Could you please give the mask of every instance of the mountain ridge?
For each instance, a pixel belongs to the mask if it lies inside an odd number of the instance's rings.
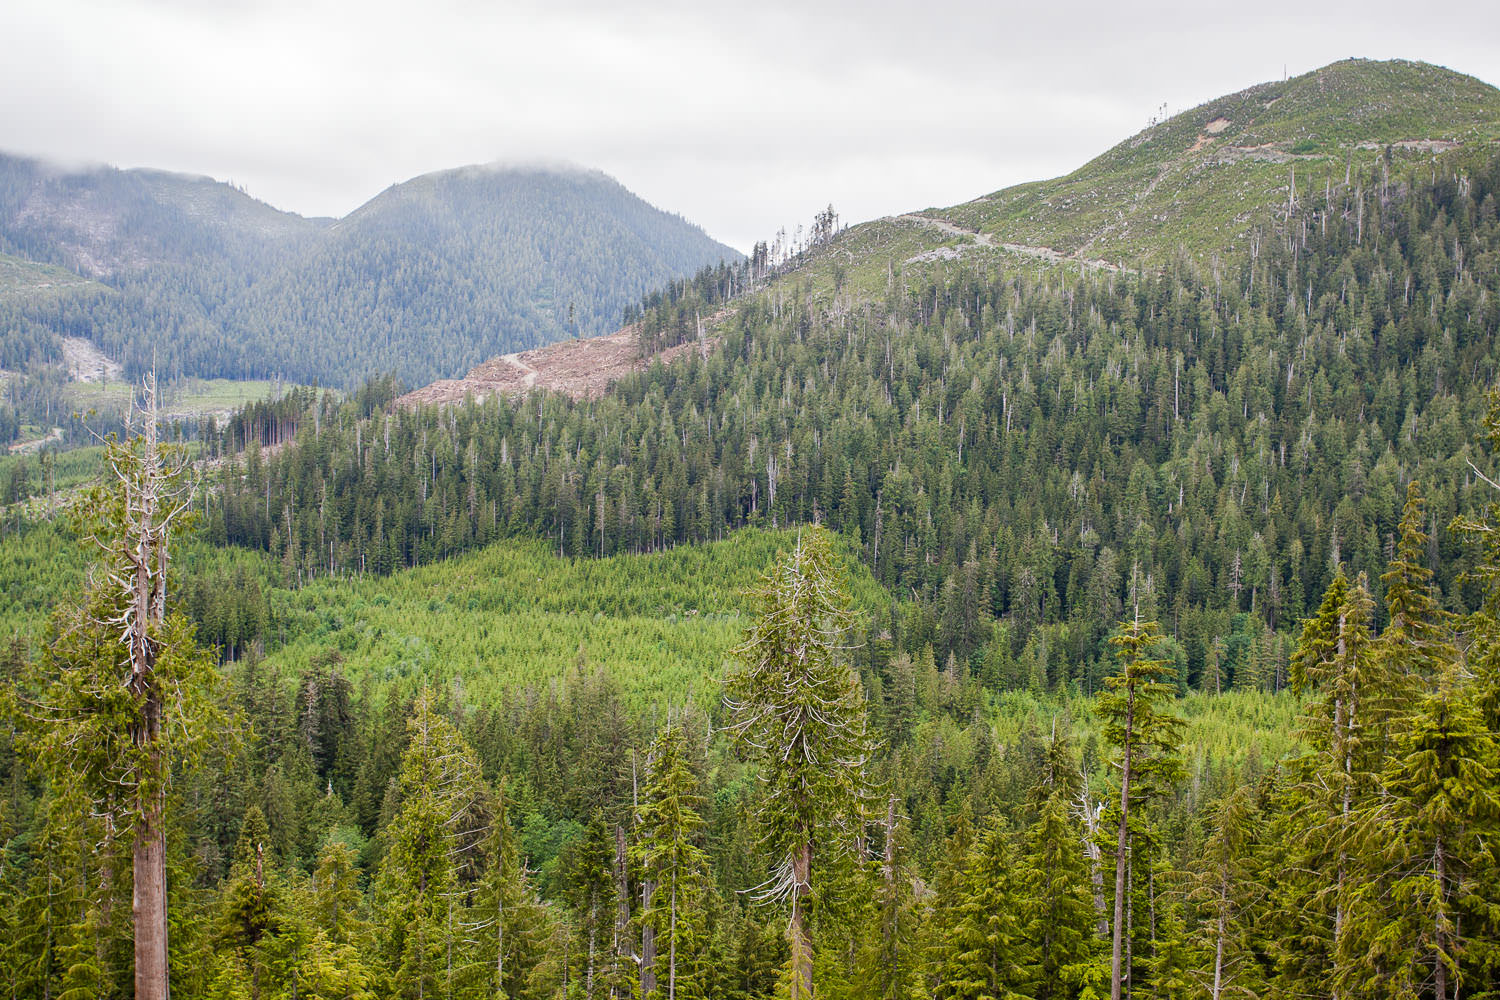
[[[194,376],[245,378],[279,374],[297,381],[340,384],[388,369],[413,382],[465,371],[490,355],[616,329],[622,309],[656,287],[738,254],[684,218],[648,204],[602,172],[567,164],[480,164],[435,171],[390,186],[341,219],[307,218],[280,210],[214,179],[153,169],[76,168],[0,153],[0,250],[15,261],[0,292],[0,314],[34,340],[33,361],[58,361],[58,335],[86,336],[133,371],[157,362]],[[46,267],[62,267],[99,282],[78,293],[58,293]]]
[[[932,265],[962,257],[991,260],[1024,257],[1115,268],[1162,267],[1181,254],[1202,261],[1247,249],[1252,232],[1288,201],[1358,177],[1385,160],[1389,167],[1435,157],[1454,158],[1486,153],[1500,145],[1500,89],[1466,74],[1416,61],[1345,59],[1283,81],[1263,82],[1204,102],[1132,134],[1065,175],[1007,187],[946,208],[933,207],[896,214],[853,226],[819,253],[808,255],[795,270],[825,280],[841,255],[843,271],[857,271],[867,257],[866,290],[879,289],[889,265]]]

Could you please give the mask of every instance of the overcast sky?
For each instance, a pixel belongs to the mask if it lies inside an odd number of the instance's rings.
[[[560,159],[602,169],[651,202],[700,224],[712,235],[742,249],[832,203],[847,222],[960,201],[1018,182],[1062,174],[1143,127],[1162,103],[1175,113],[1225,93],[1352,56],[1429,60],[1500,85],[1500,1],[1454,0],[1435,11],[1411,0],[1204,2],[917,2],[773,0],[760,3],[458,0],[325,2],[318,0],[3,0],[0,4],[0,149],[56,159],[166,168],[230,180],[278,207],[308,215],[343,215],[390,184],[431,170],[493,160]]]

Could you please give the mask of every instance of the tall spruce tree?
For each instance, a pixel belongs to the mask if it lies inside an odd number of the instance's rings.
[[[1352,995],[1430,996],[1440,1000],[1467,995],[1472,988],[1484,989],[1500,966],[1500,868],[1494,848],[1500,837],[1500,741],[1484,722],[1466,684],[1450,667],[1433,693],[1423,697],[1413,711],[1403,717],[1376,796],[1372,796],[1358,819],[1355,839],[1364,876],[1351,891],[1347,927],[1340,952],[1341,979]]]
[[[1340,571],[1327,589],[1316,617],[1306,620],[1290,665],[1295,690],[1312,689],[1316,695],[1304,715],[1303,735],[1312,753],[1302,764],[1304,787],[1300,802],[1301,822],[1295,826],[1304,868],[1322,875],[1301,887],[1306,896],[1296,905],[1306,921],[1289,975],[1306,989],[1318,982],[1331,983],[1336,1000],[1343,995],[1341,989],[1348,898],[1356,878],[1352,840],[1356,814],[1376,784],[1383,753],[1378,737],[1386,730],[1381,721],[1391,709],[1385,677],[1370,632],[1373,603],[1363,574],[1351,585]]]
[[[1240,786],[1223,799],[1215,809],[1209,834],[1193,871],[1187,896],[1199,915],[1199,929],[1195,936],[1199,954],[1212,956],[1198,974],[1210,1000],[1220,1000],[1225,996],[1258,995],[1262,990],[1253,975],[1253,960],[1249,955],[1248,928],[1243,915],[1266,890],[1259,878],[1259,859],[1256,854],[1258,816],[1253,788]]]
[[[1120,670],[1106,680],[1106,690],[1099,695],[1095,708],[1102,721],[1105,737],[1116,749],[1120,774],[1120,790],[1115,818],[1115,876],[1111,963],[1111,1000],[1120,1000],[1129,970],[1125,961],[1127,908],[1133,845],[1141,830],[1140,809],[1153,797],[1165,793],[1180,777],[1180,718],[1161,706],[1175,693],[1176,672],[1160,654],[1162,638],[1157,623],[1135,620],[1122,623],[1112,640]]]
[[[474,889],[472,905],[466,916],[473,943],[469,951],[473,967],[466,981],[474,983],[477,995],[511,999],[531,996],[531,976],[544,959],[543,953],[551,919],[537,900],[526,871],[509,818],[509,806],[503,787],[495,799],[495,808],[483,850],[484,872]]]
[[[414,1000],[454,996],[456,976],[463,966],[462,894],[470,890],[480,868],[480,847],[490,819],[485,785],[475,755],[451,723],[433,710],[431,693],[423,691],[408,723],[408,747],[402,759],[398,789],[399,805],[384,833],[387,843],[376,884],[377,907],[382,916],[382,939],[387,977],[382,994]]]
[[[957,895],[952,903],[956,920],[940,946],[941,962],[935,971],[937,980],[933,993],[936,1000],[1019,1000],[1035,944],[1023,934],[1021,897],[1016,852],[1011,833],[997,819],[984,830],[966,862],[961,876],[952,884]]]
[[[789,994],[792,1000],[807,1000],[813,994],[813,945],[808,911],[815,898],[815,855],[852,851],[863,832],[868,797],[865,771],[871,755],[863,690],[846,657],[846,638],[854,621],[845,584],[834,557],[829,532],[815,526],[802,531],[792,552],[771,569],[757,594],[761,611],[737,651],[742,666],[728,678],[727,703],[734,717],[730,725],[740,747],[759,763],[763,797],[757,813],[767,849],[775,864],[771,879],[759,889],[760,900],[788,904]]]
[[[698,924],[707,877],[707,856],[697,841],[705,824],[699,812],[703,804],[688,759],[684,730],[669,723],[651,745],[649,772],[641,795],[635,855],[644,877],[655,885],[651,903],[640,918],[653,926],[657,968],[652,970],[656,989],[646,996],[662,996],[674,1000],[680,995],[694,998],[703,996],[702,983],[684,972],[697,966],[692,954],[701,947],[701,929]]]
[[[1034,951],[1025,971],[1026,993],[1037,1000],[1061,1000],[1079,996],[1095,985],[1101,944],[1095,935],[1096,918],[1083,847],[1083,836],[1070,814],[1073,794],[1069,783],[1062,780],[1043,802],[1038,817],[1025,834],[1019,881],[1027,890],[1022,902],[1023,936]]]

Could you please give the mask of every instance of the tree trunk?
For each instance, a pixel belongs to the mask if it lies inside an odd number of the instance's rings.
[[[1111,1000],[1122,1000],[1122,956],[1128,844],[1128,818],[1129,788],[1131,776],[1131,751],[1133,720],[1133,703],[1127,710],[1120,805],[1120,815],[1117,843],[1111,967]]]
[[[628,891],[628,871],[626,861],[626,850],[625,833],[622,825],[617,824],[615,830],[616,849],[615,858],[615,871],[617,895],[617,904],[615,926],[615,956],[616,974],[611,985],[611,996],[619,998],[623,979],[619,972],[626,967],[626,959],[634,957],[631,950],[631,938],[629,934],[630,898]]]
[[[1446,957],[1447,936],[1444,928],[1446,912],[1447,895],[1444,848],[1441,836],[1436,838],[1434,853],[1434,866],[1438,884],[1440,909],[1435,919],[1434,934],[1434,971],[1436,1000],[1447,1000],[1448,984]]]
[[[504,949],[505,945],[504,932],[505,907],[503,889],[498,893],[496,921],[495,919],[497,954],[495,996],[500,997],[505,996],[504,975]]]
[[[155,696],[148,696],[137,740],[152,747],[149,759],[150,776],[140,787],[133,851],[133,910],[135,937],[135,968],[136,1000],[169,1000],[167,931],[168,927],[165,858],[164,792],[160,754],[155,745],[159,734],[160,707]]]
[[[887,967],[883,970],[888,979],[883,995],[889,1000],[896,991],[896,984],[900,979],[900,965],[904,956],[898,953],[899,941],[897,922],[899,918],[899,900],[897,886],[896,843],[897,797],[893,794],[889,797],[885,826],[885,841],[882,872],[887,906],[891,909],[882,929],[884,939]]]
[[[1216,938],[1213,983],[1211,1000],[1220,1000],[1222,980],[1224,941],[1226,929],[1225,924],[1225,915],[1221,907],[1218,918]]]
[[[809,882],[812,847],[810,840],[803,839],[793,858],[793,875],[795,884],[791,895],[792,909],[788,929],[788,938],[790,949],[790,1000],[810,1000],[813,996],[813,960],[810,934],[805,923],[804,900],[809,892]]]
[[[593,990],[594,972],[598,930],[598,907],[597,896],[593,896],[589,912],[589,935],[586,961],[584,991],[587,997],[593,998]]]
[[[127,556],[131,570],[126,634],[131,672],[129,690],[140,702],[140,716],[131,734],[135,747],[145,750],[144,774],[138,777],[133,853],[133,904],[136,1000],[169,1000],[167,891],[165,864],[165,766],[160,749],[163,703],[153,679],[157,650],[151,627],[165,619],[167,557],[167,521],[162,516],[162,484],[157,446],[155,382],[154,372],[149,385],[143,478],[137,485],[126,478]]]
[[[151,795],[151,801],[142,803],[142,813],[136,829],[133,853],[134,876],[135,974],[137,1000],[169,1000],[167,949],[167,923],[164,825],[162,821],[162,797],[159,792]]]
[[[650,920],[644,920],[642,928],[642,942],[640,972],[641,997],[649,997],[656,988],[656,950],[655,929]],[[642,912],[649,914],[656,886],[650,879],[642,881]]]

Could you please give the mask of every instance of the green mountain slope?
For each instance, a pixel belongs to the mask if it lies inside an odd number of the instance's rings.
[[[1481,155],[1500,141],[1500,90],[1469,76],[1420,62],[1346,60],[1286,81],[1261,84],[1209,102],[1146,129],[1065,176],[1004,189],[960,205],[879,220],[851,230],[839,241],[856,263],[870,259],[869,271],[883,271],[888,263],[939,261],[957,256],[1063,258],[1120,266],[1158,266],[1183,253],[1200,260],[1251,247],[1253,231],[1273,217],[1284,217],[1288,204],[1363,175],[1384,158],[1393,174],[1420,160]]]
[[[244,296],[245,322],[268,340],[320,356],[352,351],[360,371],[395,370],[411,381],[461,373],[493,355],[616,330],[625,304],[672,279],[737,255],[679,217],[652,208],[603,173],[575,168],[468,167],[424,176],[392,187],[334,225],[310,254],[287,261]]]
[[[428,175],[388,189],[343,220],[307,219],[274,209],[221,182],[155,171],[96,168],[67,171],[33,160],[0,155],[0,249],[11,263],[0,276],[0,326],[25,333],[26,350],[7,364],[55,361],[57,335],[88,337],[133,372],[155,363],[165,371],[207,377],[250,378],[280,375],[296,381],[344,384],[379,370],[392,370],[413,383],[462,372],[490,355],[614,329],[624,305],[668,281],[737,254],[682,219],[653,208],[602,174],[569,168],[479,167]],[[26,292],[53,282],[57,267],[96,281],[40,298]]]

